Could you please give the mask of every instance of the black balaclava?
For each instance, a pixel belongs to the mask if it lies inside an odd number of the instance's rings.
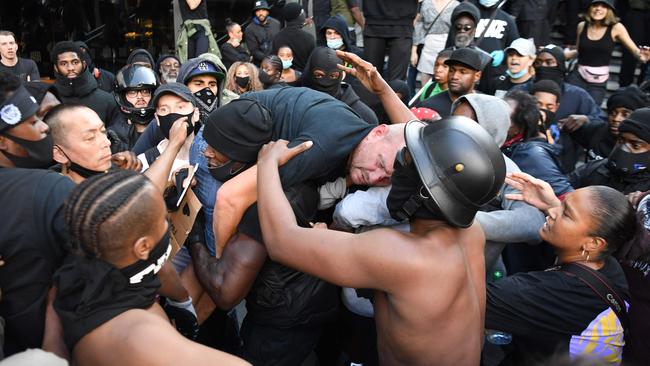
[[[535,81],[544,80],[550,80],[555,81],[559,86],[562,91],[564,83],[566,70],[565,63],[565,58],[562,48],[552,45],[550,45],[543,48],[539,53],[548,53],[552,55],[556,60],[557,66],[551,67],[546,67],[542,66],[538,67],[535,67]]]
[[[392,186],[386,201],[387,207],[392,218],[399,221],[418,218],[433,220],[446,220],[434,201],[429,195],[427,190],[424,186],[415,165],[412,161],[407,161],[407,149],[405,146],[396,156],[394,163],[394,169],[391,179]]]
[[[618,174],[626,176],[633,175],[639,173],[647,172],[650,164],[650,151],[642,153],[632,153],[624,150],[624,145],[619,143],[612,151],[608,159],[608,164],[611,169]],[[619,125],[619,134],[630,133],[646,142],[650,140],[650,108],[640,108],[635,111],[625,120]]]
[[[326,93],[336,98],[341,89],[342,76],[343,73],[336,66],[343,63],[336,55],[335,51],[327,47],[317,47],[311,54],[306,64],[305,71],[302,75],[302,82],[303,86]],[[315,70],[320,70],[325,72],[326,76],[319,79],[316,79],[313,74]],[[342,75],[336,79],[329,78],[329,75],[334,72],[338,72]]]

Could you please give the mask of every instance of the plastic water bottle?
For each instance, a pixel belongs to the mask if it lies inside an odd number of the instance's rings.
[[[508,333],[496,330],[487,329],[486,332],[486,338],[489,343],[500,346],[510,344],[512,341],[512,335]],[[503,278],[503,273],[499,270],[495,270],[492,275],[492,277],[495,282]]]

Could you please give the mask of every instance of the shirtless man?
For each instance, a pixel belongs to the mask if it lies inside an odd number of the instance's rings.
[[[73,363],[81,365],[159,365],[180,364],[203,365],[247,365],[238,358],[187,340],[176,331],[155,299],[160,286],[157,274],[170,253],[169,226],[166,220],[167,213],[160,189],[145,176],[131,171],[120,171],[95,176],[84,181],[73,191],[66,205],[65,214],[72,246],[76,254],[72,255],[54,276],[58,291],[54,306],[62,322],[67,346],[72,350]],[[185,124],[176,123],[174,129],[185,128]]]
[[[406,147],[396,155],[392,180],[393,185],[387,200],[389,210],[395,219],[411,219],[411,234],[388,229],[379,229],[357,234],[299,227],[289,205],[282,192],[278,164],[287,152],[287,142],[281,140],[263,147],[258,160],[258,207],[261,226],[268,253],[273,260],[343,287],[375,289],[374,302],[380,362],[385,365],[475,365],[479,363],[483,334],[485,304],[484,235],[474,217],[480,206],[495,197],[504,181],[505,165],[502,155],[490,136],[483,128],[463,117],[452,117],[429,125],[416,121],[408,123],[405,130]]]

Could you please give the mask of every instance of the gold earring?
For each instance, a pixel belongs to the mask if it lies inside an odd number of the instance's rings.
[[[586,261],[589,261],[590,256],[588,251],[587,254]]]
[[[583,247],[581,254],[582,258],[583,256],[584,258],[585,250]]]

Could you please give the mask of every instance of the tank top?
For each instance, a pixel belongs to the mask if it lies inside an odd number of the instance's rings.
[[[599,40],[590,40],[587,35],[588,31],[588,24],[583,30],[579,38],[578,57],[578,63],[579,65],[596,67],[609,65],[611,57],[615,44],[612,38],[611,33],[613,25],[608,26],[604,35]]]

